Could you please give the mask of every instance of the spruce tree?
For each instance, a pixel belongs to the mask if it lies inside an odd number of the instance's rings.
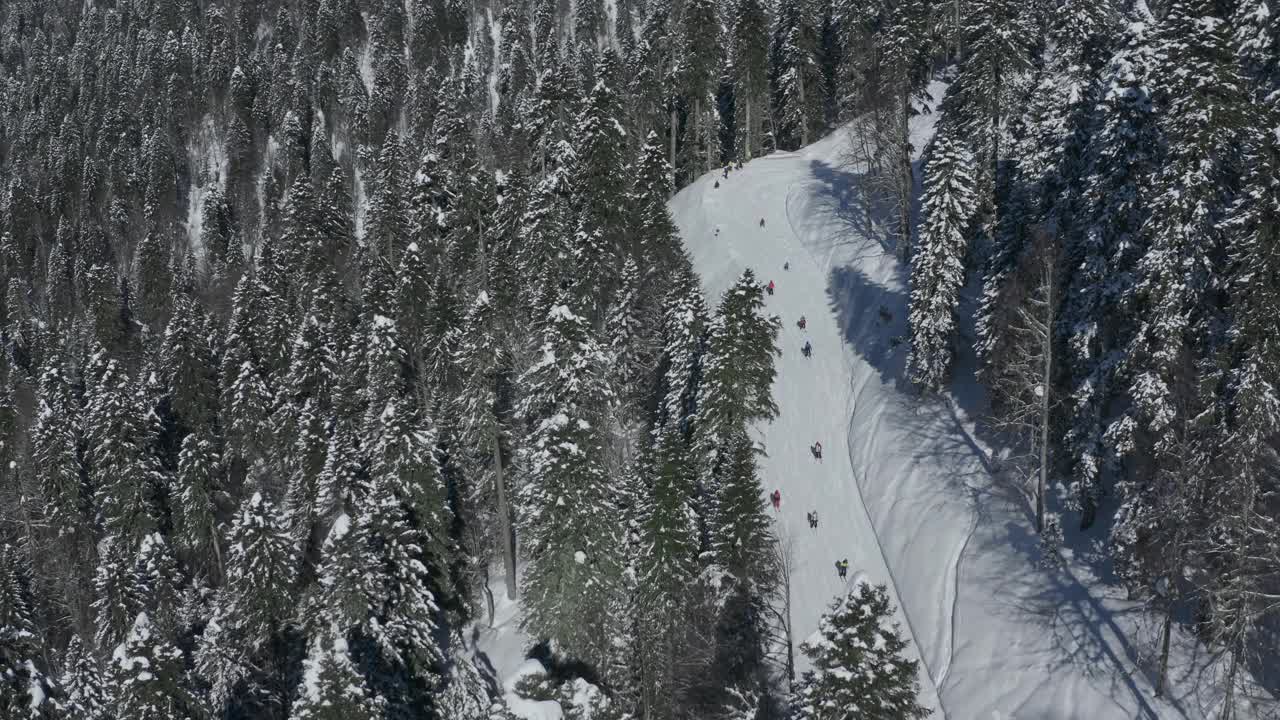
[[[51,696],[52,684],[42,669],[45,663],[40,651],[41,643],[30,600],[25,590],[26,578],[21,577],[22,571],[13,546],[7,544],[0,551],[0,716],[8,718],[37,718],[51,717],[53,700]]]
[[[290,715],[294,720],[375,720],[384,717],[386,702],[370,688],[352,656],[348,642],[340,629],[332,626],[320,630],[311,638],[303,669],[303,674]]]
[[[481,474],[480,483],[492,489],[493,510],[498,519],[497,544],[503,558],[508,598],[513,599],[516,593],[516,543],[512,522],[511,499],[514,492],[514,472],[511,466],[513,423],[510,396],[514,389],[515,361],[499,333],[503,328],[487,293],[481,291],[467,316],[461,348],[456,361],[465,378],[458,401],[462,416],[463,439]]]
[[[137,399],[136,388],[116,360],[108,360],[89,397],[85,413],[86,455],[90,481],[94,489],[94,506],[106,531],[130,548],[136,548],[143,537],[161,526],[164,487],[159,468],[147,448],[150,442],[149,430]]]
[[[605,472],[603,434],[604,407],[611,396],[603,379],[607,361],[586,320],[561,303],[552,307],[543,329],[541,358],[520,380],[526,391],[520,413],[532,426],[524,459],[529,478],[521,491],[522,531],[528,564],[523,580],[524,627],[535,636],[554,640],[569,655],[599,666],[609,654],[608,642],[597,629],[604,626],[608,604],[620,570],[618,564],[617,511]]]
[[[139,612],[126,638],[113,652],[113,682],[117,698],[116,711],[118,717],[136,718],[140,720],[181,720],[201,718],[200,707],[190,688],[183,670],[184,661],[182,651],[154,627],[147,613]]]
[[[59,708],[69,720],[106,720],[110,717],[111,693],[101,662],[78,635],[72,635],[64,655],[64,670],[59,683],[63,696],[60,701]]]
[[[929,166],[926,192],[923,202],[924,225],[911,264],[912,293],[910,306],[911,352],[908,362],[908,371],[913,381],[930,390],[940,389],[947,380],[953,360],[956,329],[955,312],[959,291],[965,282],[966,227],[973,209],[974,191],[971,173],[971,156],[962,144],[944,135],[937,138]]]
[[[1133,17],[1105,74],[1109,89],[1101,104],[1098,125],[1089,149],[1089,166],[1085,180],[1087,199],[1077,241],[1068,251],[1073,264],[1064,290],[1063,327],[1068,362],[1073,374],[1070,401],[1072,422],[1065,439],[1073,480],[1073,487],[1085,526],[1091,524],[1100,500],[1105,474],[1116,469],[1118,455],[1105,437],[1111,419],[1108,406],[1123,391],[1124,352],[1136,329],[1132,310],[1135,302],[1136,264],[1145,248],[1140,231],[1148,217],[1151,180],[1158,164],[1161,147],[1149,94],[1150,51],[1148,25]]]
[[[297,555],[277,509],[260,491],[256,491],[240,506],[228,536],[225,580],[214,603],[212,616],[204,632],[195,665],[211,687],[210,698],[215,709],[241,705],[247,709],[269,707],[280,699],[275,677],[271,673],[293,612],[294,580],[297,575]]]
[[[616,259],[622,251],[627,215],[620,190],[626,186],[623,172],[626,160],[622,154],[627,142],[622,122],[622,106],[613,83],[617,82],[617,60],[610,50],[602,55],[595,81],[575,128],[577,161],[573,183],[577,197],[576,208],[578,222],[573,243],[576,295],[593,322],[598,322],[617,284],[615,267]]]
[[[901,636],[884,586],[872,586],[864,582],[849,594],[836,599],[821,619],[817,636],[802,644],[801,648],[815,668],[806,673],[793,698],[800,717],[809,720],[833,720],[853,715],[902,720],[928,717],[932,712],[918,704],[918,662],[902,656],[908,644]]]
[[[765,150],[765,119],[768,113],[768,22],[765,7],[759,0],[736,0],[731,10],[729,38],[729,63],[728,74],[733,87],[734,127],[736,131],[731,156],[744,161],[762,154]]]

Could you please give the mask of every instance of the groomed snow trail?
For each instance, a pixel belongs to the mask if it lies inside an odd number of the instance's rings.
[[[717,170],[679,192],[669,204],[712,306],[747,266],[777,290],[765,303],[782,320],[774,394],[781,416],[756,430],[768,456],[760,461],[765,493],[781,490],[781,510],[775,516],[777,533],[793,554],[792,621],[796,646],[814,633],[822,611],[858,577],[888,585],[904,631],[921,661],[921,701],[952,720],[1025,718],[1029,720],[1215,717],[1220,696],[1202,649],[1180,633],[1171,657],[1169,698],[1155,699],[1148,670],[1156,642],[1148,616],[1116,588],[1098,581],[1095,544],[1106,541],[1101,529],[1069,546],[1064,568],[1050,571],[1036,564],[1041,555],[1024,500],[991,480],[990,450],[978,439],[972,417],[984,411],[970,356],[959,358],[954,387],[942,398],[922,401],[903,379],[908,295],[903,266],[880,245],[859,201],[859,176],[844,163],[844,133],[837,133],[797,153],[779,153],[755,160],[725,178]],[[932,132],[932,117],[913,120],[917,148]],[[838,579],[834,563],[847,557],[851,566],[847,582]],[[824,445],[823,462],[814,461],[808,448],[816,440]],[[818,511],[819,528],[810,530],[805,513]],[[812,359],[799,352],[807,337],[813,344]],[[809,665],[796,648],[799,672]],[[802,314],[808,321],[807,332],[795,325]],[[1257,714],[1242,704],[1240,718]]]

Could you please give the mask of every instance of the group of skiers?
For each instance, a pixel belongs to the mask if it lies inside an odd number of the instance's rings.
[[[741,161],[732,160],[723,167],[723,178],[727,179],[731,171],[740,171],[743,167]]]
[[[835,562],[837,572],[840,579],[846,579],[849,564],[847,558]],[[770,494],[770,500],[776,513],[780,511],[781,495],[780,490],[776,489]],[[816,441],[810,448],[811,453],[817,461],[822,462],[822,445],[820,441]],[[811,529],[818,529],[818,512],[814,510],[805,515]],[[802,348],[802,354],[807,358],[812,356],[812,346],[807,337]],[[807,329],[807,318],[802,314],[796,324],[802,332]],[[765,287],[766,292],[769,296],[773,296],[776,288],[774,281],[770,280]],[[789,270],[789,261],[785,261],[783,270]],[[765,221],[761,219],[761,227]]]

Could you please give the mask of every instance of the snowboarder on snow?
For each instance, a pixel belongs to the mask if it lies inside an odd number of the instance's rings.
[[[775,511],[777,511],[780,509],[780,505],[781,495],[780,491],[775,489],[775,490],[770,497]]]
[[[804,330],[806,327],[806,318],[802,315],[798,321],[797,325],[800,329]]]
[[[807,514],[810,529],[816,529],[818,526],[818,514],[816,510]]]
[[[768,295],[772,296],[774,293],[775,285],[773,281],[771,280],[766,287],[766,291]]]
[[[811,447],[811,451],[817,460],[821,461],[822,457],[822,446],[820,442],[815,442],[815,444]]]
[[[803,356],[807,358],[811,357],[812,349],[811,343],[807,339],[805,344],[802,348],[802,352]]]

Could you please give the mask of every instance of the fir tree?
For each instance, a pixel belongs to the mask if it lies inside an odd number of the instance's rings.
[[[183,655],[180,649],[158,632],[144,611],[137,616],[126,638],[113,652],[113,677],[117,698],[116,711],[118,716],[146,720],[179,720],[201,717],[200,709],[188,686],[183,670]]]
[[[927,389],[940,389],[948,377],[954,356],[955,318],[954,314],[960,288],[964,285],[964,260],[967,247],[965,232],[974,197],[969,154],[962,144],[946,136],[937,138],[929,168],[927,188],[923,202],[924,226],[911,265],[912,292],[910,314],[912,341],[908,367],[913,380]]]
[[[136,389],[115,359],[109,359],[89,398],[86,410],[85,439],[88,445],[87,458],[89,477],[95,492],[94,502],[103,525],[108,532],[133,549],[148,534],[162,525],[163,485],[159,469],[147,449],[150,440],[148,429],[136,396]]]
[[[737,0],[731,10],[729,43],[730,63],[728,71],[733,87],[733,102],[735,113],[733,126],[737,131],[731,155],[745,161],[764,153],[764,119],[768,112],[768,58],[767,45],[768,31],[766,10],[760,0]]]
[[[280,650],[279,641],[293,612],[293,582],[297,574],[297,556],[274,505],[259,492],[254,492],[239,509],[228,536],[225,581],[218,595],[196,659],[196,667],[211,686],[210,695],[214,708],[242,705],[247,708],[270,707],[273,702],[279,702],[277,681],[270,671]]]
[[[30,601],[24,587],[25,581],[13,547],[8,544],[0,551],[0,715],[9,718],[37,718],[50,717],[52,684],[43,672],[44,660],[40,651],[41,644]]]
[[[372,691],[353,659],[348,643],[342,631],[335,626],[320,630],[311,640],[303,668],[303,675],[290,716],[296,720],[376,720],[384,716],[386,701]]]
[[[533,425],[525,458],[529,479],[521,491],[522,527],[528,561],[522,592],[525,603],[524,626],[536,636],[552,639],[569,655],[599,665],[609,653],[605,638],[595,630],[605,622],[609,599],[618,576],[616,513],[604,469],[603,412],[610,395],[604,381],[605,355],[593,337],[587,322],[564,305],[553,306],[544,328],[541,359],[521,377],[526,393],[520,413]]]
[[[817,636],[802,644],[801,648],[815,668],[806,673],[796,693],[795,701],[800,717],[815,720],[842,718],[851,714],[905,720],[928,717],[932,712],[918,704],[918,661],[906,659],[903,655],[908,643],[900,636],[896,622],[890,625],[893,612],[885,587],[862,583],[848,595],[837,598],[821,619]]]
[[[59,708],[69,720],[105,720],[111,716],[109,709],[112,703],[108,684],[99,660],[78,635],[72,635],[65,653],[65,668],[59,683],[63,694]]]

